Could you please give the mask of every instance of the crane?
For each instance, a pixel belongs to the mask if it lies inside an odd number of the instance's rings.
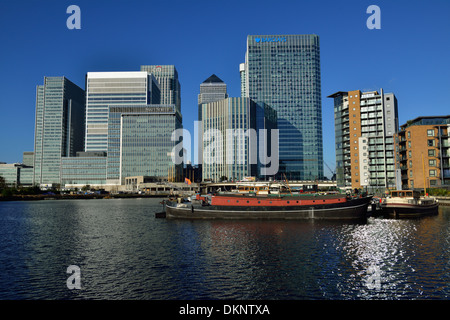
[[[336,174],[335,170],[332,170],[328,164],[324,161],[325,164],[332,174],[331,180],[332,178],[333,180],[333,178]]]

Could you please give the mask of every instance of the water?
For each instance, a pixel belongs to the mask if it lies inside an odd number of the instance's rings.
[[[413,220],[370,219],[365,223],[301,221],[176,221],[154,218],[154,213],[161,210],[160,199],[112,199],[108,200],[56,200],[0,203],[0,299],[183,299],[281,299],[285,300],[326,299],[364,300],[369,299],[448,299],[450,295],[450,207],[441,207],[437,216]],[[68,290],[66,268],[71,265],[77,265],[81,271],[81,289]]]

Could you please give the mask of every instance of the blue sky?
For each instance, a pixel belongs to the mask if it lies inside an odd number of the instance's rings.
[[[182,89],[183,126],[192,132],[197,115],[197,98],[200,83],[214,73],[227,83],[230,96],[240,96],[239,64],[244,61],[247,34],[316,34],[320,36],[321,51],[322,99],[324,150],[324,160],[333,170],[335,165],[333,100],[325,97],[337,91],[383,89],[396,95],[398,100],[400,124],[419,116],[450,114],[449,94],[450,90],[450,0],[410,1],[391,0],[303,1],[248,1],[244,0],[212,1],[132,1],[80,1],[10,1],[0,0],[0,94],[0,162],[21,162],[23,151],[33,151],[36,85],[42,84],[44,76],[64,76],[85,89],[85,74],[90,71],[138,71],[143,64],[174,64],[178,71]],[[67,7],[74,4],[81,8],[81,30],[70,30],[66,27]],[[373,4],[381,8],[381,30],[370,30],[366,27],[367,7]],[[325,165],[325,176],[331,174]]]

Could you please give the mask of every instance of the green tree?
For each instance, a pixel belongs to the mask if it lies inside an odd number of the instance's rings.
[[[0,190],[2,190],[6,188],[7,187],[6,184],[5,180],[1,175],[0,177]]]
[[[1,193],[3,197],[9,197],[13,195],[13,190],[9,188],[4,188]]]

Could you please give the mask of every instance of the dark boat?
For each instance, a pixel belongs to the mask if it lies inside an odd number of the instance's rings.
[[[205,198],[199,197],[201,201],[193,201],[192,203],[174,202],[166,202],[166,218],[171,219],[328,219],[359,220],[367,218],[367,208],[373,196],[363,196],[351,197],[344,194],[329,194],[325,195],[315,194],[265,194],[261,195],[246,193],[224,193],[222,194],[212,195],[208,203]]]
[[[433,197],[421,197],[420,192],[411,190],[397,190],[391,192],[390,196],[385,198],[381,205],[382,215],[393,218],[415,218],[430,215],[438,214],[438,209],[439,205],[437,200]]]

